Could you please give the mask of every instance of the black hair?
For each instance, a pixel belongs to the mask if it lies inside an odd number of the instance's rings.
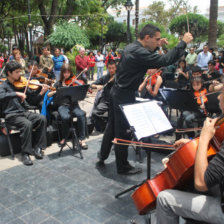
[[[161,32],[159,28],[151,24],[146,24],[148,25],[145,25],[142,29],[139,34],[139,37],[142,41],[146,35],[149,35],[151,38],[154,37],[156,32]]]
[[[201,68],[198,66],[194,66],[191,68],[192,72],[193,73],[198,72],[202,72]]]
[[[8,76],[8,72],[12,73],[14,71],[18,69],[22,69],[22,67],[20,63],[14,60],[10,60],[12,61],[7,62],[5,68],[5,72],[7,77]]]
[[[38,65],[37,61],[33,60],[34,61],[30,61],[27,66],[29,68],[31,66],[38,66]]]
[[[180,59],[178,62],[178,68],[180,64],[182,61],[185,65],[185,69],[186,67],[186,60],[184,59]]]
[[[208,63],[208,66],[210,64],[214,66],[216,65],[216,62],[214,60],[210,60]]]
[[[45,45],[43,48],[42,46],[42,51],[45,49],[49,50],[48,49],[47,45],[46,47]]]
[[[200,92],[203,88],[204,90],[204,80],[200,77],[194,77],[190,80],[191,86],[192,91],[194,91],[192,84],[193,86],[193,82],[200,82],[202,84],[200,90],[199,90]]]
[[[110,65],[114,65],[115,64],[116,66],[116,62],[115,61],[110,59],[111,60],[108,60],[107,66]]]

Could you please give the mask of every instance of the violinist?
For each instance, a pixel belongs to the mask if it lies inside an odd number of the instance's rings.
[[[176,190],[167,190],[160,192],[157,198],[156,217],[157,215],[157,224],[178,224],[180,216],[200,221],[200,223],[206,223],[223,224],[224,222],[223,192],[224,188],[223,182],[224,178],[224,145],[222,144],[217,154],[208,163],[207,152],[210,141],[214,135],[216,130],[215,125],[217,119],[206,118],[200,135],[198,147],[195,160],[194,173],[194,186],[198,193],[193,193]],[[220,108],[224,114],[224,92],[222,89],[222,92],[218,97]],[[181,146],[189,141],[188,139],[181,139],[174,144],[178,147]]]
[[[153,99],[157,98],[158,92],[159,94],[159,89],[161,86],[163,82],[162,76],[161,75],[162,71],[158,71],[157,73],[157,69],[148,69],[146,75],[145,79],[139,87],[138,91],[141,92],[142,92],[145,87],[146,87],[147,92],[146,93],[143,97],[143,94],[142,97],[147,98]]]
[[[206,87],[209,91],[210,92],[218,91],[221,90],[223,85],[221,81],[221,74],[215,69],[216,63],[216,62],[212,60],[208,62],[208,71],[204,71],[202,77],[203,75],[203,79],[208,83],[206,86]]]
[[[27,100],[31,106],[36,106],[40,109],[41,109],[42,103],[44,96],[48,89],[48,85],[43,82],[42,87],[35,89],[37,90],[32,90],[31,89],[30,94]],[[28,63],[28,71],[27,76],[26,74],[27,79],[30,74],[31,76],[30,80],[37,80],[42,81],[42,79],[45,80],[45,77],[41,76],[39,71],[38,69],[38,65],[36,61],[33,61]]]
[[[97,89],[98,91],[97,95],[92,112],[92,120],[97,131],[103,132],[105,128],[108,118],[109,100],[110,90],[113,84],[114,84],[114,80],[116,73],[117,66],[114,60],[110,60],[109,62],[108,60],[108,73],[92,83],[91,88],[93,89]]]
[[[204,95],[208,92],[207,91],[203,86],[203,79],[199,77],[194,77],[196,78],[192,78],[191,83],[191,88],[194,94],[192,97],[197,97],[197,101],[198,107],[199,105],[198,111],[183,111],[180,117],[177,122],[177,127],[178,129],[185,128],[193,128],[193,122],[197,119],[205,119],[206,114],[206,110],[205,105],[206,104],[208,100],[206,96]],[[191,138],[193,138],[195,134],[194,132],[188,132],[188,136]],[[179,139],[181,135],[177,134],[175,139]]]
[[[63,101],[62,106],[61,104],[58,108],[58,112],[62,120],[62,128],[61,132],[62,134],[62,138],[59,144],[61,146],[65,144],[67,139],[69,135],[69,127],[71,115],[70,116],[69,101],[66,97]],[[80,107],[77,101],[76,103],[75,101],[73,111],[73,115],[77,117],[78,126],[78,130],[80,142],[82,149],[88,149],[88,147],[86,143],[85,144],[86,132],[85,117],[85,113]],[[59,81],[56,82],[54,86],[56,89],[56,91],[51,92],[47,95],[50,97],[53,96],[56,92],[58,88],[68,86],[76,79],[73,75],[72,69],[70,65],[68,64],[63,64],[61,70],[60,77]]]
[[[42,150],[46,148],[46,125],[47,123],[45,117],[39,114],[27,111],[26,106],[26,98],[29,93],[29,89],[26,91],[27,95],[22,92],[16,89],[14,85],[15,81],[19,81],[21,74],[21,66],[17,61],[12,60],[7,63],[5,69],[7,79],[0,87],[0,100],[2,112],[3,115],[7,124],[15,126],[20,130],[20,135],[22,154],[22,160],[24,165],[32,165],[33,163],[30,158],[30,155],[34,155],[38,159],[43,159]]]

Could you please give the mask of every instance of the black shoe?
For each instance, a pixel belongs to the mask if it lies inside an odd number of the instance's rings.
[[[22,157],[22,160],[23,164],[29,166],[29,165],[33,165],[32,159],[31,161],[29,154],[28,156],[28,154],[24,154]]]
[[[96,164],[97,167],[102,167],[100,168],[105,167],[105,164],[103,160],[99,160]]]
[[[38,147],[34,149],[34,155],[36,159],[43,159],[43,156],[41,148]]]
[[[142,172],[142,169],[141,168],[137,168],[133,167],[129,164],[127,166],[122,169],[117,171],[118,174],[123,175],[131,175],[138,174]]]

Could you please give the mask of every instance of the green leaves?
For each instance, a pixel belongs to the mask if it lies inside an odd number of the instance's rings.
[[[56,27],[53,33],[49,35],[48,41],[53,45],[59,47],[63,47],[67,50],[73,47],[74,45],[79,44],[84,45],[82,46],[87,47],[90,45],[89,40],[86,35],[85,33],[77,24],[65,21],[60,21]]]

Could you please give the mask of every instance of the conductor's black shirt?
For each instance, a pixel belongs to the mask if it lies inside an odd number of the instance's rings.
[[[135,41],[134,43],[128,45],[125,49],[123,53],[119,64],[118,69],[117,75],[115,79],[116,86],[123,89],[130,89],[136,91],[141,83],[144,76],[147,70],[151,68],[160,68],[172,64],[178,60],[185,52],[186,42],[182,41],[174,48],[164,55],[160,55],[155,52],[152,52],[143,47],[139,41]]]

